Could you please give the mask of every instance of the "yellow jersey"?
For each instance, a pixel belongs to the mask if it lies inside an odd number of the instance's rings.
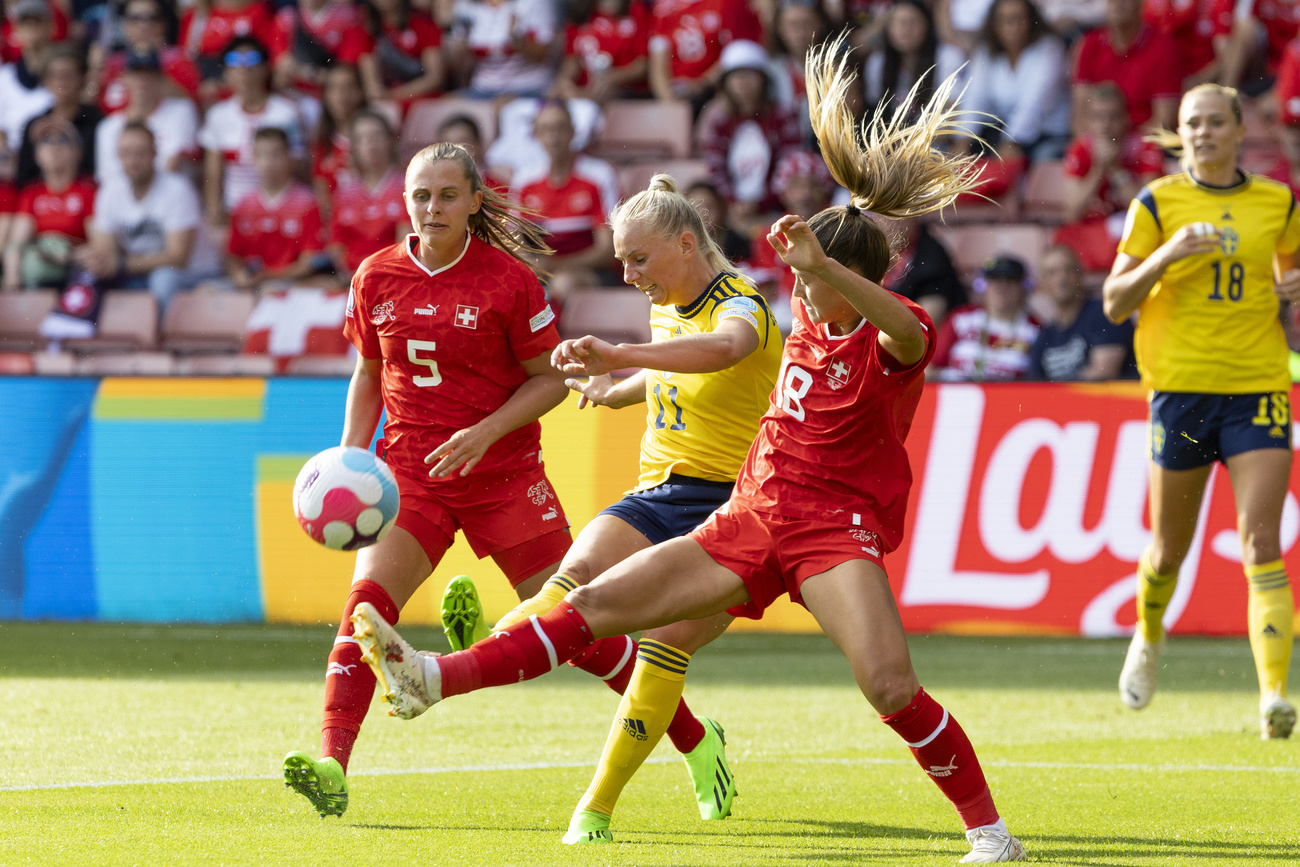
[[[1151,390],[1224,394],[1289,391],[1288,349],[1279,317],[1279,301],[1274,291],[1273,254],[1294,252],[1300,245],[1300,223],[1294,195],[1286,185],[1245,172],[1242,183],[1226,188],[1206,186],[1186,172],[1157,179],[1142,189],[1130,205],[1119,252],[1144,260],[1184,225],[1208,221],[1219,231],[1219,250],[1186,258],[1170,265],[1140,307],[1134,344],[1143,384]]]
[[[651,312],[652,342],[659,342],[693,334],[710,333],[728,319],[741,318],[755,328],[759,338],[758,348],[732,367],[711,373],[681,373],[646,371],[647,428],[641,443],[641,471],[636,490],[644,490],[663,484],[672,473],[713,481],[734,482],[767,408],[780,364],[783,347],[779,328],[770,308],[754,288],[740,278],[722,272],[699,298],[688,306],[654,305]]]

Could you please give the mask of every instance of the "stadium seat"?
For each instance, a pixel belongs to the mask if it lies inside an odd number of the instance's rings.
[[[683,101],[663,102],[652,100],[614,100],[604,107],[604,128],[589,151],[595,155],[614,162],[626,164],[634,161],[657,158],[685,159],[691,156],[692,144],[692,119],[690,105]]]
[[[289,359],[284,371],[287,376],[350,377],[354,371],[357,363],[354,357],[336,355],[303,355]]]
[[[664,173],[671,175],[677,183],[678,189],[683,191],[694,182],[708,179],[709,175],[708,165],[704,160],[687,159],[685,160],[660,160],[634,163],[619,167],[618,172],[620,190],[623,197],[629,197],[646,189],[651,179],[655,174]]]
[[[109,290],[104,293],[95,337],[62,340],[64,348],[81,354],[100,353],[118,353],[153,349],[157,344],[158,320],[158,306],[155,297],[148,291]]]
[[[29,352],[44,348],[49,341],[39,334],[40,322],[57,306],[58,292],[52,288],[17,292],[0,293],[0,350],[23,352]]]
[[[479,126],[484,150],[490,145],[497,135],[497,110],[491,101],[444,97],[435,99],[421,100],[411,105],[402,128],[399,143],[399,149],[404,161],[409,159],[422,148],[437,141],[437,128],[448,118],[457,115],[471,116]]]
[[[647,343],[652,338],[649,324],[650,302],[643,292],[632,288],[600,288],[575,292],[565,304],[560,322],[560,334],[567,339],[591,335],[612,343]]]
[[[952,254],[958,270],[968,279],[976,274],[986,261],[995,256],[1005,254],[1021,259],[1032,273],[1036,272],[1039,261],[1050,243],[1051,229],[1034,224],[945,226],[936,224],[931,227],[935,235],[945,243]]]
[[[181,375],[206,376],[273,376],[276,372],[275,358],[263,355],[226,354],[211,354],[185,357],[177,360],[175,372]]]
[[[243,345],[245,327],[256,300],[250,292],[185,292],[177,295],[170,303],[162,326],[162,344],[164,349],[179,353],[237,353]]]
[[[174,373],[174,359],[168,352],[144,352],[100,354],[84,356],[75,361],[75,373],[79,375],[96,376],[166,376]]]
[[[0,375],[29,375],[35,373],[35,364],[32,354],[21,352],[0,352]]]
[[[32,355],[36,374],[44,376],[67,376],[75,374],[76,357],[69,353],[60,351],[58,352],[37,352]]]
[[[1022,219],[1029,221],[1057,225],[1063,222],[1066,180],[1062,161],[1043,161],[1031,166],[1027,176]]]

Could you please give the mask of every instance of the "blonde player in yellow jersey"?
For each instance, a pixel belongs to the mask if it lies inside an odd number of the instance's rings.
[[[1129,708],[1143,709],[1153,697],[1164,638],[1162,619],[1193,538],[1206,481],[1216,460],[1226,465],[1236,501],[1243,564],[1249,592],[1248,627],[1261,690],[1261,733],[1264,738],[1288,738],[1296,721],[1296,709],[1285,697],[1293,636],[1293,596],[1281,557],[1280,525],[1292,461],[1287,347],[1279,317],[1279,300],[1300,301],[1300,272],[1294,267],[1300,232],[1295,198],[1287,186],[1239,170],[1236,159],[1245,132],[1237,91],[1206,83],[1190,90],[1181,100],[1178,131],[1160,144],[1181,149],[1184,172],[1153,181],[1132,201],[1117,258],[1103,288],[1106,313],[1116,323],[1139,312],[1135,343],[1142,380],[1150,392],[1150,502],[1152,540],[1139,562],[1137,597],[1138,624],[1120,676],[1120,697]]]
[[[643,291],[651,300],[652,343],[614,345],[590,336],[562,342],[553,353],[552,364],[575,377],[566,383],[581,394],[578,406],[647,407],[647,427],[641,443],[640,476],[634,490],[596,516],[580,533],[556,573],[533,599],[519,605],[496,624],[495,631],[552,609],[566,594],[637,552],[691,531],[727,500],[766,409],[780,363],[782,344],[777,322],[756,289],[740,277],[708,233],[699,214],[667,175],[656,175],[647,189],[619,205],[610,217],[616,255],[623,265],[625,282]],[[591,786],[580,801],[564,839],[566,843],[611,842],[610,817],[622,789],[665,732],[687,759],[702,819],[720,819],[729,814],[737,786],[725,759],[723,730],[714,720],[694,718],[680,697],[690,655],[723,633],[733,618],[725,613],[703,620],[679,623],[646,632],[639,645],[628,638],[602,640],[604,661],[581,657],[574,662],[604,678],[624,695]],[[443,599],[444,628],[455,650],[483,637],[481,604],[470,580],[461,576],[450,583]],[[640,374],[615,382],[611,371],[641,367]]]

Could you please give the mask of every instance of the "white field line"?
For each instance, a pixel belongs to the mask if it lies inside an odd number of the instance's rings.
[[[1200,763],[1192,764],[1172,764],[996,761],[982,762],[985,767],[1004,769],[1073,770],[1100,772],[1114,771],[1155,773],[1236,773],[1259,774],[1266,773],[1300,775],[1300,766],[1247,766]],[[47,790],[256,781],[280,781],[282,777],[275,775],[221,775],[214,776],[58,783],[9,786],[0,786],[0,792],[42,791]],[[467,765],[463,766],[357,771],[350,775],[354,777],[416,775],[433,775],[594,767],[591,761]],[[815,764],[853,766],[872,765],[913,765],[911,760],[896,758],[770,758],[744,756],[733,759],[737,764],[754,763]],[[677,758],[650,758],[645,764],[675,764]]]

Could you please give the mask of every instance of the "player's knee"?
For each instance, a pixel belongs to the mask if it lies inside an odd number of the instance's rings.
[[[1271,563],[1282,558],[1280,543],[1277,533],[1266,530],[1254,531],[1243,531],[1242,542],[1242,555],[1243,567],[1250,568],[1257,565]]]
[[[561,566],[559,572],[568,577],[580,586],[589,584],[594,577],[591,568],[586,559],[581,557],[570,561],[565,561]]]
[[[1167,545],[1153,544],[1148,553],[1149,563],[1156,575],[1170,575],[1178,572],[1187,553],[1185,549],[1176,549]]]
[[[907,706],[919,688],[919,684],[910,665],[902,662],[894,664],[877,664],[872,666],[865,672],[859,674],[857,680],[866,699],[879,714],[886,715],[896,712]]]

